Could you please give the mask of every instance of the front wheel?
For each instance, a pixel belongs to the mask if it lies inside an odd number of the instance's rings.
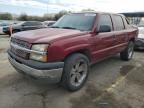
[[[130,41],[127,48],[123,51],[120,53],[120,56],[122,60],[126,60],[127,61],[131,59],[132,59],[132,58],[134,51],[134,42],[132,41]]]
[[[62,78],[61,84],[66,88],[71,91],[75,91],[81,88],[84,84],[88,76],[89,65],[89,61],[87,57],[85,55],[77,53],[78,54],[74,54],[68,57],[65,62],[64,71]]]

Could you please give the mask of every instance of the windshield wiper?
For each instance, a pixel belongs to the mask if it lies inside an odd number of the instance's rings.
[[[50,26],[50,28],[61,28],[58,26]]]
[[[78,28],[70,27],[64,27],[54,26],[50,26],[50,28],[56,28],[69,29],[76,29]]]
[[[70,27],[62,27],[60,28],[67,29],[76,29],[78,28]]]

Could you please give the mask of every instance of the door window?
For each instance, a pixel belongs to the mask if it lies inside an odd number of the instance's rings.
[[[104,14],[100,16],[99,25],[98,24],[98,29],[102,26],[109,26],[111,29],[112,31],[112,24],[111,17],[109,15],[105,14]]]
[[[24,24],[22,25],[27,26],[32,26],[31,22],[24,22]]]

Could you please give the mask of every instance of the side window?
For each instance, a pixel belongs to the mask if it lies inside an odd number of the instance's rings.
[[[27,26],[31,26],[31,22],[24,22],[23,25]]]
[[[37,25],[36,22],[30,22],[31,26],[33,26]]]
[[[29,22],[25,22],[24,25],[28,26],[32,26],[43,25],[39,22],[32,21],[34,22],[27,21]]]
[[[122,17],[118,15],[114,15],[113,17],[114,19],[115,31],[125,30],[123,29],[125,29],[124,24]]]
[[[54,22],[51,22],[47,25],[50,26],[54,24]]]
[[[42,23],[38,22],[34,22],[33,25],[42,25]]]
[[[104,14],[100,16],[99,24],[98,25],[98,30],[100,27],[101,26],[105,25],[110,27],[112,31],[112,24],[111,17],[109,15],[105,14]]]

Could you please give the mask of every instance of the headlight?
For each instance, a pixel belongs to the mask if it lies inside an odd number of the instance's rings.
[[[33,44],[31,50],[39,52],[40,53],[31,53],[30,55],[30,59],[36,60],[39,61],[46,62],[48,59],[46,52],[47,52],[48,46],[47,44],[35,44],[34,46]],[[40,54],[41,53],[43,54]]]
[[[36,45],[32,45],[32,50],[43,52],[46,52],[47,50],[48,45],[46,44],[34,44]]]

